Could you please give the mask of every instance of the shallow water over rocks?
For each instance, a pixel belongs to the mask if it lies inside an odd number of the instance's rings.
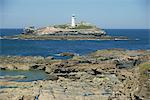
[[[28,82],[37,80],[41,80],[46,79],[48,75],[43,71],[39,70],[30,70],[26,71],[20,70],[0,70],[0,78],[1,76],[0,81],[9,81],[24,82]],[[25,77],[22,77],[23,76]]]

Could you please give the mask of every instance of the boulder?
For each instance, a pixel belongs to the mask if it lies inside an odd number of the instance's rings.
[[[116,67],[120,69],[123,68],[131,68],[135,66],[140,64],[140,60],[117,60],[116,62],[115,60],[116,66]]]
[[[46,73],[52,73],[53,72],[51,67],[46,67],[45,70]]]
[[[35,96],[30,95],[26,95],[22,97],[22,100],[35,100]]]
[[[72,57],[76,55],[73,53],[68,52],[64,52],[59,54],[61,55],[59,56],[65,56]]]
[[[51,56],[46,57],[45,59],[49,60],[53,60],[55,58]]]
[[[58,80],[58,76],[53,74],[49,74],[45,79],[46,80],[50,80],[55,81],[53,80]]]

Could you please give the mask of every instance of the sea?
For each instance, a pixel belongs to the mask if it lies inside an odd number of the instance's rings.
[[[118,41],[112,40],[16,40],[4,39],[0,39],[0,55],[7,55],[26,56],[42,56],[46,57],[48,56],[52,56],[57,59],[67,59],[60,56],[60,53],[65,52],[69,52],[74,53],[78,55],[85,55],[89,53],[93,52],[97,50],[108,49],[119,49],[138,50],[149,50],[150,48],[150,29],[105,29],[108,35],[115,36],[126,36],[131,40],[116,40]],[[0,35],[3,36],[10,36],[19,34],[23,32],[23,29],[0,29]]]

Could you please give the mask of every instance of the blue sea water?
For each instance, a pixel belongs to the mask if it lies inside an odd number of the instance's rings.
[[[109,34],[107,35],[116,36],[126,36],[133,40],[121,40],[117,41],[111,40],[15,40],[1,39],[0,42],[0,55],[11,55],[30,56],[53,56],[56,58],[61,58],[58,54],[62,52],[70,52],[75,53],[80,55],[84,55],[91,52],[102,49],[107,49],[118,48],[134,50],[141,49],[150,49],[150,30],[148,29],[105,29],[105,31]],[[19,34],[24,30],[20,29],[0,29],[1,36],[9,36]]]

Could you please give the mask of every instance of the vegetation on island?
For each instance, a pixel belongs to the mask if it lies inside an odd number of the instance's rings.
[[[71,27],[70,24],[66,24],[58,25],[54,25],[54,28],[58,28],[67,29],[87,29],[96,28],[96,26],[90,24],[85,22],[79,22],[81,23],[77,23],[75,27]]]
[[[73,29],[90,29],[94,27],[90,25],[81,25],[83,24],[77,26]]]
[[[64,29],[69,28],[69,25],[67,24],[64,24],[60,25],[54,25],[54,28],[60,28]]]

